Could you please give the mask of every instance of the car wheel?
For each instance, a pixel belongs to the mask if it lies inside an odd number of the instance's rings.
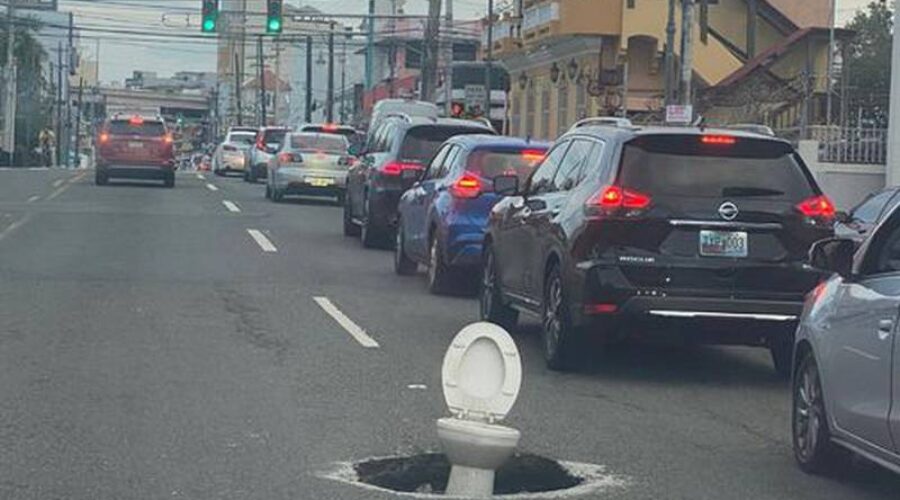
[[[107,174],[98,170],[95,175],[95,184],[99,186],[104,186],[108,184],[109,179]]]
[[[174,173],[170,173],[165,177],[164,182],[164,186],[167,188],[174,188],[175,186],[175,177]]]
[[[439,237],[435,234],[430,238],[427,280],[429,291],[433,294],[440,294],[447,293],[450,288],[450,276],[444,258],[443,246]]]
[[[246,174],[246,178],[247,182],[256,184],[258,178],[256,173],[256,169],[254,167],[250,167],[247,172]]]
[[[271,190],[271,186],[267,183],[265,190],[265,198],[267,199],[271,199],[271,195],[272,191]]]
[[[850,453],[832,442],[828,425],[828,421],[818,368],[813,354],[810,350],[804,354],[798,365],[796,375],[793,382],[792,437],[794,456],[800,468],[806,473],[822,473],[834,469],[847,459]]]
[[[794,341],[794,329],[786,329],[769,340],[769,348],[775,370],[779,378],[787,381],[791,376]]]
[[[559,265],[554,265],[550,270],[545,281],[542,308],[542,323],[543,349],[546,365],[553,371],[566,371],[574,367],[578,350],[576,344],[579,339],[579,333],[572,325],[569,317],[568,306]]]
[[[381,228],[370,222],[371,218],[371,210],[367,201],[366,217],[363,222],[360,230],[362,243],[365,248],[377,248],[383,244],[384,232]]]
[[[403,226],[400,223],[396,232],[396,240],[394,260],[394,266],[396,274],[404,276],[414,275],[418,269],[418,265],[416,262],[409,258],[405,251]]]
[[[353,237],[358,237],[360,234],[360,227],[355,224],[352,219],[352,214],[350,204],[350,200],[348,196],[345,196],[343,206],[343,232],[344,236]]]
[[[485,252],[484,264],[479,301],[481,319],[498,325],[509,331],[515,330],[518,322],[519,312],[503,303],[501,285],[499,279],[499,274],[493,249],[489,246]]]

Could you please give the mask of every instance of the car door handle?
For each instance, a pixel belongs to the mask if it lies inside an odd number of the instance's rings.
[[[884,340],[890,336],[894,328],[894,321],[891,319],[881,319],[878,324],[878,329],[879,339]]]

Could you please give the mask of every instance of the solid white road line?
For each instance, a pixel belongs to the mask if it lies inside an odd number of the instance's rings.
[[[36,195],[32,195],[34,196],[29,197],[27,201],[28,203],[32,203],[37,201],[40,200],[40,196]]]
[[[217,191],[219,190],[215,185],[208,183],[207,182],[206,187],[211,191]]]
[[[247,229],[247,231],[254,240],[261,248],[265,252],[272,253],[277,252],[277,248],[275,246],[264,234],[259,231],[255,229]]]
[[[234,203],[228,200],[224,200],[222,203],[226,208],[229,212],[236,213],[240,212],[241,211],[239,207]]]
[[[326,297],[314,297],[315,302],[355,339],[361,345],[366,348],[380,348],[379,344],[354,322],[342,312]]]
[[[65,181],[64,179],[56,179],[52,184],[53,187],[55,188],[59,188]]]

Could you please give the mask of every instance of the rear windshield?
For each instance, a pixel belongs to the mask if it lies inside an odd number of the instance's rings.
[[[255,134],[247,132],[233,132],[228,136],[227,142],[235,143],[240,144],[251,145],[255,144]]]
[[[348,144],[347,140],[344,136],[332,134],[300,134],[291,136],[291,148],[303,152],[319,151],[342,154],[346,153],[348,148]]]
[[[264,132],[264,142],[267,144],[280,144],[287,132],[287,130],[281,129],[271,129]]]
[[[305,126],[303,129],[304,132],[325,133],[340,135],[350,138],[356,135],[356,130],[351,128],[345,128],[341,127],[337,128],[333,128],[329,127],[327,131],[325,126],[315,125],[313,126]]]
[[[727,138],[716,144],[705,144],[698,135],[644,136],[627,144],[624,150],[619,177],[622,185],[648,194],[661,195],[720,198],[762,197],[795,201],[806,199],[814,194],[814,189],[798,157],[789,145],[775,141],[740,138]]]
[[[112,135],[136,135],[150,137],[156,137],[165,135],[165,127],[163,123],[158,121],[146,121],[133,123],[129,120],[114,120],[109,123],[108,132]]]
[[[434,157],[440,147],[447,139],[459,135],[485,134],[489,132],[482,128],[451,127],[445,126],[420,126],[410,129],[407,133],[400,148],[400,159],[415,161],[423,163]]]
[[[523,184],[547,151],[540,149],[526,149],[524,150],[502,150],[498,151],[480,150],[473,152],[468,159],[467,170],[487,179],[492,179],[501,175],[517,175]]]

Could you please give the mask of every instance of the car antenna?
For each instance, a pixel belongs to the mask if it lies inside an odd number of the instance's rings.
[[[702,131],[704,131],[706,127],[705,121],[705,117],[701,116],[703,115],[698,115],[696,119],[694,121],[693,126],[697,127]]]

